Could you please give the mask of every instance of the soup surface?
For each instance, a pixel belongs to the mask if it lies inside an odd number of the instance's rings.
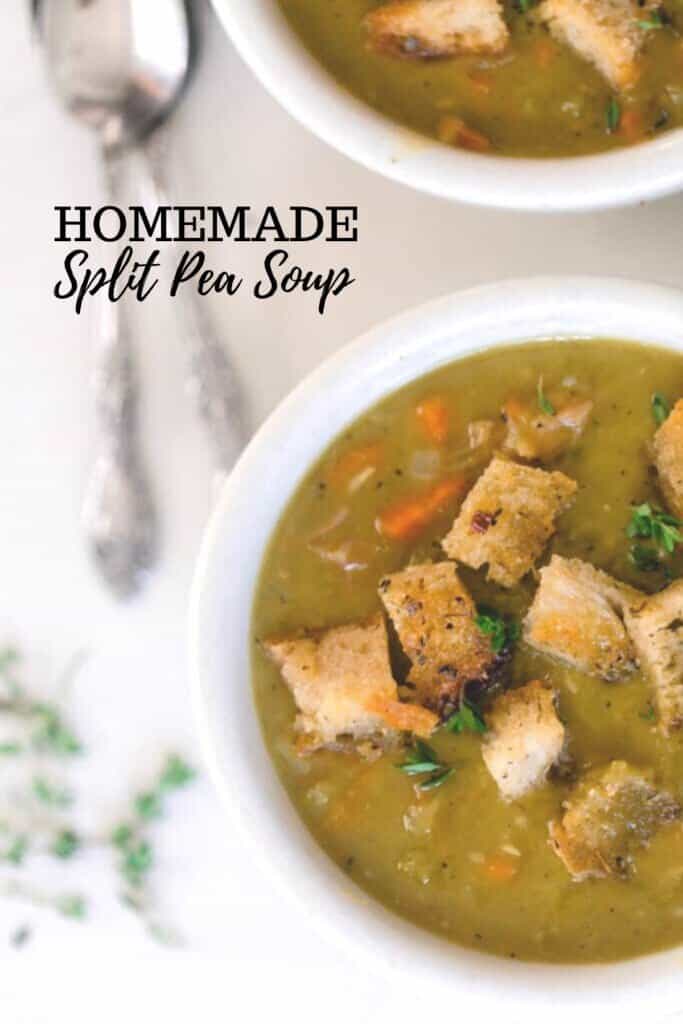
[[[409,565],[445,559],[440,543],[458,512],[463,493],[486,467],[501,434],[486,438],[478,425],[492,419],[501,430],[501,410],[541,409],[560,418],[563,409],[588,406],[590,414],[579,440],[553,453],[552,466],[579,483],[574,505],[564,513],[538,564],[557,554],[584,560],[651,595],[678,578],[683,565],[676,541],[673,554],[627,534],[635,505],[663,506],[650,463],[650,444],[668,403],[683,393],[683,357],[668,351],[616,341],[584,340],[515,345],[452,363],[383,400],[344,432],[305,477],[282,517],[266,555],[253,609],[255,698],[267,746],[292,802],[318,842],[354,882],[401,916],[454,942],[507,957],[560,962],[605,961],[634,956],[683,942],[683,825],[674,820],[635,851],[631,874],[575,881],[549,842],[549,821],[559,820],[579,778],[616,760],[653,773],[656,785],[676,800],[683,799],[683,733],[661,733],[652,687],[639,670],[616,682],[606,682],[531,648],[522,638],[515,643],[506,686],[538,680],[553,687],[569,740],[571,771],[553,774],[519,799],[504,799],[481,756],[488,697],[459,734],[440,726],[427,741],[440,769],[425,776],[405,771],[411,740],[372,759],[353,751],[322,749],[303,755],[297,745],[294,700],[261,645],[268,637],[362,621],[381,610],[378,585],[383,576]],[[485,570],[457,569],[479,608],[503,617],[511,638],[527,612],[538,583],[535,571],[507,589],[486,580]],[[463,479],[465,487],[437,502],[424,501],[444,480]],[[398,676],[406,670],[392,634],[392,663]]]
[[[683,124],[683,44],[677,26],[683,24],[682,0],[672,0],[632,18],[642,26],[642,44],[637,63],[637,77],[626,87],[618,88],[566,45],[553,39],[532,4],[504,1],[504,17],[510,37],[502,53],[491,55],[464,55],[439,59],[409,59],[373,49],[364,18],[378,7],[376,0],[280,0],[285,14],[309,49],[350,92],[391,118],[423,134],[457,146],[513,156],[545,157],[582,155],[640,142]]]

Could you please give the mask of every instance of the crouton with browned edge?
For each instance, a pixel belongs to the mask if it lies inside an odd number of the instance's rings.
[[[436,716],[424,708],[400,702],[396,683],[391,673],[386,626],[380,613],[366,623],[335,627],[316,634],[272,640],[264,643],[264,648],[279,668],[286,683],[292,693],[298,709],[296,728],[300,736],[300,751],[306,753],[324,747],[340,750],[360,741],[370,741],[381,745],[404,730],[428,737],[437,723]]]
[[[628,877],[633,870],[635,851],[645,846],[658,829],[680,817],[681,807],[671,795],[656,788],[648,775],[622,761],[613,761],[608,766],[593,770],[586,775],[565,805],[565,812],[561,821],[550,823],[550,843],[575,881],[612,876]]]
[[[654,437],[654,456],[661,490],[669,510],[679,518],[683,518],[683,399],[680,399],[675,405],[668,417],[659,428]]]
[[[496,699],[486,717],[488,730],[482,744],[482,756],[505,801],[517,799],[544,782],[550,769],[561,757],[565,744],[565,728],[557,714],[555,693],[536,679],[519,688],[506,692]]]
[[[544,0],[538,11],[540,17],[557,40],[573,49],[581,58],[593,64],[614,90],[621,91],[634,84],[639,74],[638,56],[645,38],[645,31],[639,24],[644,18],[646,13],[637,0]]]
[[[420,59],[446,58],[466,54],[497,54],[505,50],[509,37],[499,0],[393,0],[372,11],[365,17],[365,25],[372,46],[376,51],[405,58]]]
[[[570,506],[577,488],[576,482],[563,474],[520,465],[495,457],[470,491],[450,532],[441,543],[448,556],[476,569],[487,563],[487,578],[505,587],[512,587],[533,567],[556,528],[557,517]]]
[[[643,597],[640,593],[581,560],[553,556],[548,566],[540,570],[540,583],[524,624],[524,638],[529,645],[586,673],[612,682],[634,671],[637,665],[636,654],[623,621],[625,605]]]
[[[379,594],[391,619],[402,647],[411,662],[408,681],[415,688],[416,700],[444,716],[456,708],[458,696],[465,684],[475,680],[486,682],[505,661],[492,652],[490,641],[476,625],[477,607],[459,577],[453,561],[412,566],[382,579],[379,586]]]
[[[628,607],[625,620],[643,671],[653,688],[661,731],[667,735],[683,727],[683,580],[678,580],[662,591],[650,597],[641,596],[639,601],[632,602]]]

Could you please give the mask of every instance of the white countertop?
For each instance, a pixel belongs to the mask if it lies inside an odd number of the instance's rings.
[[[141,599],[117,606],[99,586],[84,553],[79,524],[80,498],[89,461],[91,322],[51,296],[64,253],[54,242],[53,205],[98,203],[103,200],[93,144],[51,102],[27,30],[23,3],[0,5],[0,163],[1,213],[0,294],[3,467],[0,479],[0,561],[3,595],[0,638],[15,641],[26,652],[26,679],[45,689],[77,650],[90,652],[74,688],[74,717],[92,753],[81,772],[82,804],[113,820],[130,787],[142,784],[163,750],[173,746],[198,759],[190,717],[185,664],[185,608],[193,564],[211,498],[211,468],[206,446],[183,390],[183,359],[170,304],[155,296],[142,308],[140,360],[144,391],[143,426],[147,458],[162,517],[164,560]],[[203,65],[169,132],[170,181],[176,202],[263,206],[358,204],[360,240],[355,246],[294,245],[291,256],[315,269],[347,260],[358,281],[320,318],[309,295],[258,302],[247,293],[211,300],[211,309],[241,370],[255,426],[308,370],[364,328],[413,304],[472,283],[539,272],[595,272],[680,283],[683,197],[601,215],[540,217],[481,211],[424,197],[371,175],[322,145],[291,120],[261,89],[213,22]],[[308,1021],[407,1021],[433,1014],[428,993],[388,991],[315,935],[257,872],[237,837],[226,826],[207,782],[178,797],[171,826],[159,826],[157,884],[163,907],[188,938],[189,952],[166,952],[143,938],[136,922],[111,899],[105,857],[85,857],[76,879],[97,905],[90,922],[81,926],[0,902],[0,1001],[9,1022],[128,1019],[227,1020],[235,1012]],[[213,251],[216,263],[252,276],[265,251],[257,245],[227,245]],[[34,941],[17,953],[2,938],[27,919],[37,924]]]

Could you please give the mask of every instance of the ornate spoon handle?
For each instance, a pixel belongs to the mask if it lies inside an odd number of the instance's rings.
[[[83,509],[84,527],[94,560],[101,574],[117,597],[129,597],[139,590],[156,557],[157,541],[156,519],[150,492],[138,453],[137,418],[137,389],[124,299],[115,304],[103,299],[95,379],[97,452],[86,491]],[[117,194],[116,158],[104,152],[112,198]]]
[[[248,436],[247,420],[242,387],[233,364],[216,333],[203,301],[193,292],[186,292],[181,289],[173,300],[177,304],[183,335],[189,355],[189,389],[212,446],[219,471],[228,473],[245,444]],[[155,148],[153,140],[147,147],[142,162],[144,167],[143,194],[145,201],[152,206],[172,206],[162,180],[161,169],[163,149]]]

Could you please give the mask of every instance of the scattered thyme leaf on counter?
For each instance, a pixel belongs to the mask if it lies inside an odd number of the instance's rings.
[[[50,852],[57,858],[65,860],[71,858],[79,849],[81,845],[81,841],[78,835],[72,829],[63,829],[55,838],[50,848]]]
[[[614,134],[619,128],[621,121],[621,108],[619,102],[615,97],[611,97],[606,108],[606,126],[608,134]]]
[[[518,641],[521,632],[518,622],[507,622],[493,609],[480,605],[476,619],[476,624],[479,630],[490,638],[490,642],[493,653],[498,654],[507,648],[512,646]]]
[[[465,732],[482,733],[486,732],[487,728],[486,724],[479,710],[473,705],[463,702],[460,708],[452,715],[448,719],[445,723],[444,728],[456,734],[461,734]]]
[[[679,519],[647,503],[632,507],[632,515],[626,531],[629,538],[640,538],[653,540],[659,548],[670,554],[674,552],[677,544],[683,543],[683,536],[679,530],[683,524]]]
[[[81,849],[102,843],[101,833],[89,836],[74,828],[64,814],[73,802],[73,793],[62,784],[64,763],[83,751],[81,742],[67,724],[60,708],[56,703],[32,699],[15,680],[14,670],[19,658],[13,649],[0,650],[0,710],[22,729],[19,740],[10,739],[0,744],[0,756],[20,756],[16,768],[23,773],[23,783],[9,794],[10,807],[0,824],[0,863],[15,869],[3,880],[6,896],[20,899],[35,907],[48,907],[65,917],[80,921],[86,917],[88,906],[85,896],[68,890],[55,893],[42,891],[32,885],[25,866],[28,853],[47,854],[62,862],[61,871],[74,870],[67,867]],[[164,760],[154,783],[131,797],[129,808],[124,820],[107,833],[106,841],[117,856],[117,871],[124,884],[123,902],[137,913],[151,935],[168,944],[175,944],[174,931],[158,921],[146,884],[155,860],[153,847],[147,832],[154,821],[162,817],[172,794],[189,784],[196,777],[193,768],[177,754],[169,754]],[[24,940],[9,938],[14,946]]]
[[[670,405],[666,398],[659,392],[655,392],[652,396],[651,401],[651,409],[653,417],[657,425],[660,426],[666,421],[670,413]]]
[[[553,405],[545,394],[543,384],[543,377],[541,376],[538,381],[537,388],[537,400],[540,410],[547,415],[554,416],[556,411]]]

